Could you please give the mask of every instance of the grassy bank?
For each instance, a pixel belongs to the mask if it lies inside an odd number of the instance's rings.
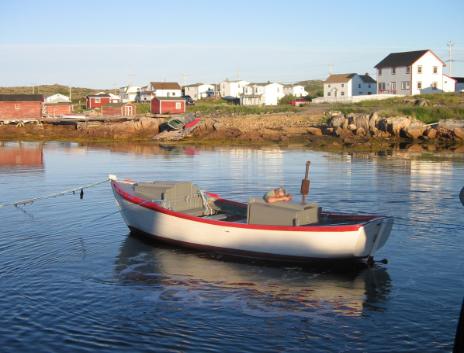
[[[221,99],[212,99],[210,100],[201,100],[197,101],[195,105],[188,106],[187,109],[188,112],[197,112],[205,114],[213,114],[230,115],[265,114],[271,113],[294,112],[301,110],[302,109],[288,104],[284,105],[270,106],[245,106],[237,105],[233,104]]]
[[[331,109],[340,111],[345,114],[352,113],[371,113],[375,111],[379,112],[381,116],[388,116],[410,115],[427,124],[437,122],[442,119],[464,119],[464,95],[452,93],[440,93],[436,94],[427,94],[410,97],[398,97],[380,101],[365,101],[357,103],[347,104],[335,104],[331,106]]]

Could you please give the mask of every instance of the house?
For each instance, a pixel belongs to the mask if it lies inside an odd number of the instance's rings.
[[[241,80],[231,81],[226,79],[226,80],[221,82],[220,84],[219,91],[221,97],[229,97],[240,98],[241,95],[244,94],[244,87],[245,87],[250,83],[247,81]]]
[[[458,92],[464,92],[464,77],[453,77],[453,78],[456,82],[455,91]]]
[[[411,51],[407,52],[391,53],[376,65],[377,73],[377,84],[379,93],[384,93],[406,95],[414,95],[424,93],[430,93],[443,91],[443,68],[445,64],[439,57],[430,50],[425,50]]]
[[[110,103],[121,103],[121,98],[120,96],[115,94],[109,93],[110,99]],[[103,93],[104,95],[104,92]]]
[[[140,88],[140,91],[136,101],[142,103],[150,103],[151,101],[154,97],[155,96],[153,91],[149,90],[148,85]]]
[[[241,98],[240,103],[242,105],[277,105],[279,101],[284,95],[284,86],[279,83],[274,83],[269,82],[265,83],[251,83],[244,87],[244,91],[240,98]]]
[[[365,75],[360,75],[356,73],[348,73],[346,74],[332,74],[323,82],[324,92],[324,98],[337,99],[355,96],[376,94],[376,81],[366,73]]]
[[[99,94],[90,95],[86,96],[86,109],[94,109],[99,108],[104,105],[111,103],[111,97],[109,94],[101,93],[97,93]]]
[[[304,86],[296,84],[286,84],[288,85],[284,85],[284,95],[291,95],[298,98],[302,97],[306,97],[308,94],[309,93],[305,90]]]
[[[215,92],[215,86],[211,84],[196,83],[196,84],[187,85],[183,87],[184,89],[184,93],[186,96],[190,96],[193,100],[197,100],[214,96]]]
[[[156,96],[158,97],[153,98],[151,102],[151,113],[156,114],[181,114],[185,113],[186,109],[186,103],[184,98],[178,97],[160,97]]]
[[[70,99],[69,97],[62,94],[55,94],[45,98],[45,103],[60,103],[64,102],[68,103],[72,101]]]
[[[110,104],[103,105],[101,108],[101,115],[106,116],[135,116],[136,114],[136,108],[135,104],[131,103],[108,103]]]
[[[154,96],[157,97],[182,97],[182,92],[181,88],[179,84],[175,82],[151,82],[148,86],[148,91],[152,91]]]
[[[36,119],[42,119],[42,107],[44,99],[43,95],[33,94],[0,94],[0,120],[13,120]]]
[[[442,81],[442,88],[443,92],[455,92],[456,90],[456,86],[457,82],[456,79],[445,74],[443,74]]]
[[[137,101],[141,90],[141,87],[137,86],[124,86],[119,89],[119,95],[122,103],[130,102],[134,102]]]
[[[47,101],[44,105],[44,114],[53,117],[71,114],[73,111],[73,107],[71,102],[65,102],[47,103]]]

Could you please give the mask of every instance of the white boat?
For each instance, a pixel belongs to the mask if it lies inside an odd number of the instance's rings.
[[[197,186],[189,182],[148,182],[120,181],[114,176],[110,176],[112,188],[123,217],[127,225],[132,231],[141,232],[155,239],[180,246],[236,255],[285,261],[298,262],[313,260],[339,260],[368,258],[370,262],[374,255],[386,242],[392,229],[393,218],[384,216],[347,214],[324,212],[315,204],[304,205],[284,203],[268,204],[259,199],[251,199],[247,204],[224,199],[215,194],[200,191]]]

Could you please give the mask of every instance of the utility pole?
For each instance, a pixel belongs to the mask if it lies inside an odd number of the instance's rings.
[[[448,71],[450,78],[452,75],[452,61],[453,63],[452,56],[452,51],[454,44],[453,42],[449,41],[448,40],[447,47],[448,45],[449,59],[447,60],[449,64]]]
[[[69,86],[69,100],[72,101],[72,88],[73,87]]]
[[[332,75],[333,68],[333,64],[328,64],[328,72],[329,76]]]

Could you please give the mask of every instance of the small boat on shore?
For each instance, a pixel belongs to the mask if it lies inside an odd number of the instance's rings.
[[[373,255],[387,242],[394,220],[390,217],[375,215],[345,214],[322,211],[318,205],[313,203],[307,204],[303,200],[302,204],[278,202],[270,204],[259,198],[251,198],[247,204],[221,198],[216,194],[201,191],[198,187],[190,182],[161,181],[147,182],[121,181],[115,176],[110,176],[112,189],[126,224],[133,232],[140,232],[154,239],[184,247],[241,256],[291,262],[303,262],[313,260],[342,260],[367,258],[369,262],[373,262]]]

